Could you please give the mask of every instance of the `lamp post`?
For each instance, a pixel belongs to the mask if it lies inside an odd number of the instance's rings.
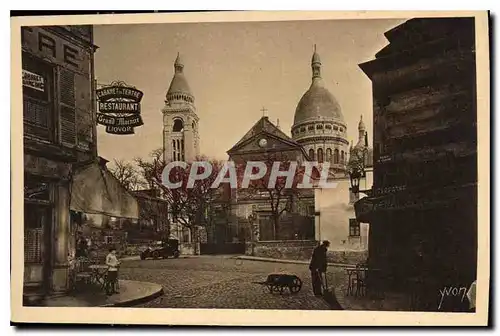
[[[366,173],[365,168],[366,156],[368,149],[366,146],[362,151],[362,156],[357,159],[356,161],[351,161],[348,167],[348,172],[350,180],[351,190],[355,195],[360,193],[364,193],[369,194],[371,191],[371,189],[365,190],[359,190],[359,186],[361,178],[366,178]]]

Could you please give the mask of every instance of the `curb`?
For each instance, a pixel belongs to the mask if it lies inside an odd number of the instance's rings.
[[[129,307],[150,301],[155,299],[163,295],[164,294],[163,287],[159,285],[152,283],[143,282],[141,283],[145,283],[157,286],[160,289],[158,289],[152,293],[146,296],[131,299],[123,301],[101,305],[98,307]]]
[[[279,263],[300,264],[308,265],[309,263],[308,261],[296,260],[279,259],[265,258],[249,256],[235,256],[237,257],[233,257],[233,259],[237,259],[253,261],[272,262]],[[353,264],[331,263],[328,263],[328,266],[339,267],[355,267],[355,265]]]

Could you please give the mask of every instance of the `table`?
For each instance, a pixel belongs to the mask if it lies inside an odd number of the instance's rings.
[[[98,284],[100,284],[103,289],[106,283],[106,277],[108,269],[108,266],[106,265],[94,264],[96,265],[90,265],[89,268],[91,271],[93,276],[93,280]]]

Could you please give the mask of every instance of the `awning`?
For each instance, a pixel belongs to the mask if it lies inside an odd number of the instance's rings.
[[[131,195],[109,171],[104,167],[95,162],[78,168],[74,168],[71,184],[70,193],[70,210],[92,214],[100,214],[115,217],[137,219],[139,218],[139,207],[136,198]]]

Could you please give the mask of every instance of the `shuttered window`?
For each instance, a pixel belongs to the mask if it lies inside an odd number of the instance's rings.
[[[77,132],[76,127],[75,94],[75,74],[72,72],[59,67],[59,89],[60,111],[60,132],[62,145],[73,147],[76,143],[76,136]]]
[[[25,263],[34,263],[39,264],[43,262],[43,258],[44,248],[43,244],[44,240],[44,231],[51,222],[50,207],[43,205],[38,205],[25,203],[24,216],[24,257]]]

